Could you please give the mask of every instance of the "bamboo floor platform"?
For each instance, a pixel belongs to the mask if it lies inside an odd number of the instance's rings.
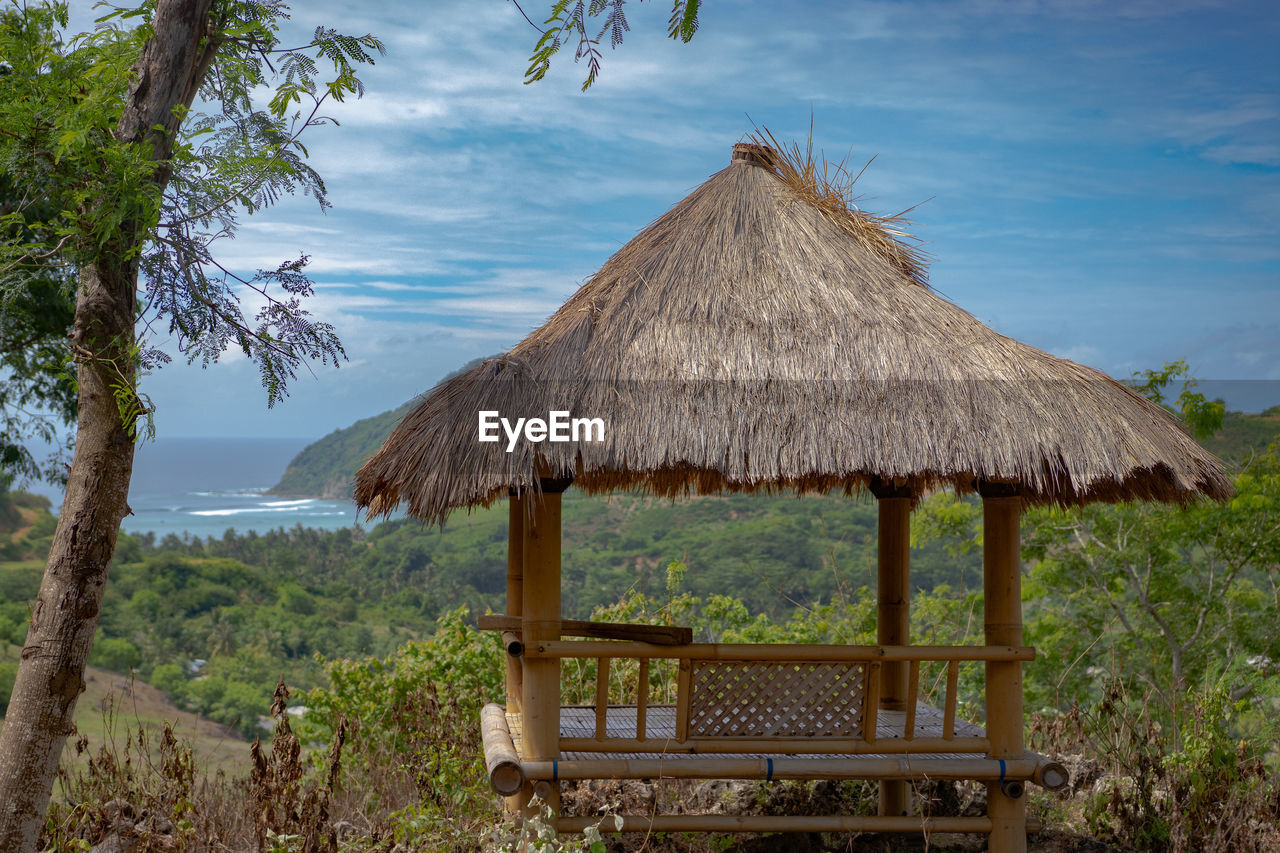
[[[662,743],[675,740],[676,710],[674,705],[650,705],[647,710],[646,736],[655,742],[652,753],[567,752],[561,753],[560,760],[654,759],[695,761],[705,759],[707,755],[663,751]],[[596,730],[595,706],[565,706],[560,709],[560,737],[565,738],[594,738]],[[634,738],[636,734],[636,707],[632,705],[609,705],[606,718],[606,733],[608,738]],[[914,737],[919,738],[941,738],[943,729],[943,711],[921,702],[917,707]],[[903,738],[906,712],[879,710],[877,716],[877,740]],[[985,737],[985,731],[979,726],[957,719],[955,723],[955,737]],[[507,721],[517,754],[523,756],[521,745],[521,719],[519,715],[508,713]],[[972,754],[914,753],[910,756],[917,759],[974,758]],[[742,753],[738,754],[718,754],[717,758],[758,758],[777,757],[785,753]],[[839,758],[848,757],[836,754],[804,754],[805,759]],[[871,754],[860,758],[898,758],[902,756]]]

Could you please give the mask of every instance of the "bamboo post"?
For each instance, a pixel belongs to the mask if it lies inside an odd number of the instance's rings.
[[[510,489],[509,497],[508,563],[506,579],[506,616],[519,619],[523,611],[523,580],[524,500],[517,489]],[[509,653],[505,658],[505,677],[506,713],[520,716],[522,696],[522,661]],[[529,798],[518,791],[504,798],[505,812],[518,815]],[[504,634],[504,645],[510,652],[511,644]],[[519,636],[513,632],[513,639],[522,640]]]
[[[609,684],[610,658],[597,659],[596,700],[595,708],[596,722],[595,736],[597,740],[605,740],[607,732],[607,719]]]
[[[944,701],[944,713],[942,733],[943,739],[949,740],[954,738],[956,709],[958,700],[958,683],[959,661],[952,660],[947,662],[947,674]]]
[[[1019,529],[1022,501],[1016,485],[981,482],[978,488],[983,500],[984,572],[984,619],[986,644],[1022,644]],[[1020,758],[1024,755],[1023,702],[1021,664],[1016,661],[990,661],[985,664],[987,736],[991,746],[990,758],[1007,760]],[[1014,790],[999,783],[988,783],[988,814],[992,823],[989,845],[990,853],[1026,853],[1025,798],[1008,795]]]
[[[509,517],[508,560],[506,580],[506,616],[520,618],[523,612],[524,532],[524,500],[516,489],[512,489],[509,494]],[[522,690],[522,666],[518,658],[509,655],[506,659],[506,707],[508,713],[519,714]],[[508,645],[504,635],[504,645]]]
[[[481,720],[482,738],[486,768],[492,788],[510,800],[513,795],[518,795],[526,780],[517,755],[507,723],[505,708],[496,704],[487,704],[482,710]]]
[[[904,718],[904,738],[910,740],[915,739],[916,717],[918,702],[920,661],[910,661],[907,694],[907,701]]]
[[[681,659],[678,666],[677,689],[676,703],[677,707],[676,728],[676,742],[683,742],[688,740],[689,719],[691,696],[692,662],[688,659]]]
[[[523,606],[522,619],[523,637],[527,648],[542,642],[559,640],[561,609],[561,494],[571,481],[545,478],[541,480],[541,494],[526,493],[524,499],[527,503],[523,529]],[[523,667],[522,714],[522,760],[555,760],[559,758],[560,692],[560,660],[556,658],[540,658],[527,656],[521,658]],[[552,785],[546,798],[547,805],[557,814],[560,806],[558,785]],[[523,814],[527,817],[537,815],[527,804],[532,791],[527,789],[521,794],[525,799]]]
[[[947,661],[947,688],[946,693],[942,698],[942,740],[950,740],[956,736],[956,703],[959,699],[960,687],[960,661]]]
[[[864,686],[865,696],[864,695],[865,708],[863,718],[863,740],[869,744],[875,743],[878,737],[878,715],[882,662],[873,661],[866,665]]]
[[[647,739],[647,723],[646,719],[647,713],[649,686],[649,659],[641,659],[639,665],[637,692],[636,727],[636,740],[643,741]]]
[[[912,500],[910,488],[875,477],[869,487],[877,499],[878,511],[877,607],[877,642],[883,646],[909,646],[909,578],[910,556],[909,523]],[[881,667],[879,707],[884,710],[903,711],[906,707],[908,688],[908,668],[904,662],[885,662]],[[910,809],[906,782],[891,780],[881,782],[878,814],[890,816],[907,815]]]

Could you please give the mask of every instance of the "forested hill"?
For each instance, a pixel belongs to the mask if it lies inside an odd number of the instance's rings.
[[[353,493],[354,474],[390,434],[401,418],[409,412],[415,401],[411,401],[397,409],[358,421],[349,427],[337,430],[306,447],[291,460],[279,483],[270,490],[270,494],[338,499],[349,499]]]
[[[274,494],[342,499],[351,497],[354,474],[390,434],[396,424],[413,407],[411,402],[397,409],[358,421],[349,428],[341,429],[306,447],[290,463],[281,481],[270,491]],[[1234,469],[1280,436],[1280,404],[1257,414],[1228,412],[1221,432],[1205,442],[1207,448],[1228,463],[1229,468]],[[466,370],[481,360],[475,360],[460,370]]]
[[[1228,412],[1224,421],[1223,430],[1203,443],[1209,450],[1228,463],[1229,468],[1239,466],[1264,449],[1272,442],[1280,438],[1280,405],[1275,405],[1258,414],[1247,414],[1235,412]]]
[[[306,447],[291,460],[281,480],[268,492],[275,495],[347,499],[352,496],[355,472],[383,443],[397,424],[417,402],[416,398],[396,409],[360,420],[348,427],[337,430]],[[472,368],[490,356],[485,356],[471,361],[443,377],[442,382]]]

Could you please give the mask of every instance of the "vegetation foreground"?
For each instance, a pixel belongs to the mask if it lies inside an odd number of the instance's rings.
[[[291,697],[281,682],[270,707],[275,723],[271,744],[245,744],[239,769],[206,775],[191,747],[166,728],[156,738],[143,731],[93,749],[79,736],[73,749],[90,753],[88,763],[74,773],[64,769],[42,843],[52,850],[497,851],[518,849],[518,835],[487,785],[477,724],[479,706],[500,691],[501,651],[495,639],[471,628],[465,609],[444,616],[434,636],[405,644],[388,658],[328,663],[329,686],[306,693],[307,713],[297,724],[286,710]],[[1031,745],[1060,752],[1071,767],[1074,785],[1058,795],[1032,789],[1030,811],[1052,830],[1035,837],[1031,850],[1280,850],[1280,797],[1274,766],[1263,759],[1260,740],[1238,737],[1249,702],[1233,701],[1219,685],[1185,692],[1172,727],[1147,714],[1147,697],[1130,696],[1116,680],[1099,703],[1054,715],[1037,714],[1031,722]],[[814,809],[873,814],[877,796],[873,783],[668,783],[602,782],[566,786],[565,807],[571,813],[600,815],[658,805],[691,811],[778,814]],[[919,849],[900,838],[803,835],[746,838],[657,834],[595,840],[571,838],[534,847],[546,850],[754,851]],[[925,812],[958,814],[981,807],[982,787],[940,783],[917,788]],[[778,638],[807,640],[832,628],[823,616],[810,613],[783,625],[741,624],[724,632],[728,640],[757,639],[761,629]],[[646,615],[659,619],[676,609],[705,631],[710,608],[681,594]],[[976,852],[982,845],[975,839],[934,836],[927,849]],[[658,602],[633,599],[603,616],[641,616]],[[566,696],[573,697],[574,672],[565,674]]]

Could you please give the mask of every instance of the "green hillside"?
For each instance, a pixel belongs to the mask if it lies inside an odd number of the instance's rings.
[[[1233,467],[1243,464],[1280,437],[1280,404],[1257,414],[1227,412],[1221,432],[1205,442],[1206,447]]]
[[[50,502],[48,498],[19,491],[0,491],[0,561],[18,561],[27,560],[42,564],[47,553],[56,522],[55,518],[50,512]]]
[[[360,420],[348,427],[336,430],[323,438],[307,446],[291,460],[279,483],[269,490],[269,494],[295,497],[321,497],[331,499],[347,499],[352,496],[355,472],[383,443],[397,424],[412,408],[416,400],[411,400],[399,408]],[[486,356],[471,361],[439,380],[444,381],[470,369],[491,356]]]
[[[271,494],[345,499],[351,497],[355,472],[374,453],[412,406],[412,401],[397,409],[358,421],[348,428],[338,430],[305,448],[290,463],[280,482],[271,489]],[[1259,414],[1228,412],[1221,431],[1205,442],[1206,447],[1228,463],[1229,470],[1237,468],[1280,437],[1280,406],[1274,406]],[[478,358],[449,376],[478,364]]]
[[[354,474],[391,433],[397,423],[412,408],[412,401],[399,408],[357,421],[349,427],[340,429],[309,445],[291,460],[281,480],[270,490],[270,494],[344,499],[352,496]]]
[[[90,662],[118,674],[134,671],[184,709],[253,737],[277,679],[283,676],[292,688],[306,690],[326,682],[321,659],[388,655],[406,641],[425,638],[463,605],[472,613],[504,609],[508,510],[505,506],[453,514],[443,531],[406,518],[368,529],[353,528],[326,531],[299,527],[205,539],[120,535]],[[673,593],[667,566],[677,560],[688,569],[678,588],[705,601],[732,594],[740,618],[788,621],[798,608],[870,601],[865,589],[874,582],[876,509],[873,499],[817,496],[781,498],[755,494],[693,497],[678,501],[636,495],[588,496],[572,489],[564,498],[564,609],[572,618],[589,618],[597,608],[613,606],[633,591],[665,602]],[[55,521],[46,508],[23,509],[27,521],[14,533],[0,539],[9,555],[0,554],[0,711],[6,701],[17,666],[3,655],[4,647],[21,648]],[[982,574],[978,552],[952,554],[943,542],[922,542],[912,553],[912,582],[919,595],[934,594],[939,602],[963,601]]]

